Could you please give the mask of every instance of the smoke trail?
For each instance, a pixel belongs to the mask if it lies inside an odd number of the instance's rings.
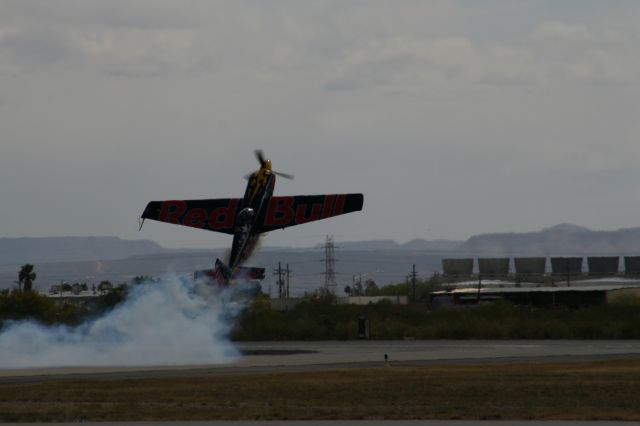
[[[103,316],[77,327],[61,326],[44,326],[28,321],[14,322],[0,336],[0,368],[71,366],[122,366],[203,364],[229,362],[237,357],[238,353],[226,337],[230,327],[227,312],[215,291],[210,287],[199,285],[192,281],[169,277],[157,283],[148,283],[134,286],[123,303]]]

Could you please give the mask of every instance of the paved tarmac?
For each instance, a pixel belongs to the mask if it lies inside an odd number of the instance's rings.
[[[585,360],[621,358],[640,358],[640,341],[545,341],[369,341],[327,342],[249,342],[237,344],[239,348],[245,355],[232,363],[221,365],[143,366],[124,367],[120,366],[7,370],[0,370],[0,382],[22,382],[55,379],[97,378],[104,379],[151,377],[191,377],[204,375],[262,373],[368,367],[476,363],[545,362],[567,362]],[[278,423],[293,426],[472,426],[494,424],[502,426],[537,426],[541,425],[570,426],[584,425],[609,426],[624,423],[608,421],[515,421],[507,420],[493,421],[344,421],[305,421],[267,422],[245,421],[155,422],[86,422],[82,424],[101,426],[123,426],[127,425],[144,426],[171,425],[209,426],[270,426]],[[59,426],[71,425],[75,423],[58,423]],[[47,425],[40,423],[31,423],[31,425]]]
[[[264,373],[287,371],[322,370],[340,368],[355,368],[384,366],[407,366],[437,364],[525,362],[559,362],[599,359],[624,358],[640,358],[640,341],[635,340],[599,341],[564,341],[560,340],[526,341],[396,341],[248,342],[239,343],[238,347],[245,355],[229,364],[142,366],[121,366],[23,369],[0,370],[0,382],[31,381],[56,377],[133,377],[185,377],[206,374],[223,374]]]
[[[173,426],[178,425],[201,426],[271,426],[283,424],[289,426],[416,426],[420,425],[429,426],[483,426],[496,424],[502,426],[579,426],[583,425],[604,426],[617,426],[629,424],[639,424],[632,422],[598,421],[514,421],[508,420],[492,421],[464,421],[454,420],[450,421],[430,420],[380,420],[376,421],[362,420],[352,421],[333,420],[329,421],[188,421],[166,422],[82,422],[83,426]],[[51,423],[7,423],[2,425],[28,426],[49,426]],[[55,423],[56,426],[75,426],[79,423]]]
[[[449,362],[458,360],[471,361],[493,361],[539,359],[564,359],[618,356],[640,356],[640,341],[576,341],[559,340],[517,341],[472,341],[431,340],[427,341],[357,341],[335,342],[258,342],[242,343],[238,345],[247,355],[232,365],[247,367],[255,366],[332,365],[379,363],[385,361],[385,353],[389,362],[409,362],[414,361]],[[268,353],[268,351],[288,351],[292,353],[285,356],[251,355],[251,351]],[[296,351],[310,351],[306,353],[296,353]]]

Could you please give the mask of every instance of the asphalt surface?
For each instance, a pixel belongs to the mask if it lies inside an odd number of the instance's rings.
[[[566,341],[556,340],[534,341],[358,341],[336,342],[240,342],[237,347],[245,354],[229,364],[141,366],[121,366],[19,369],[0,370],[0,382],[33,381],[49,378],[108,377],[118,378],[157,377],[183,377],[221,374],[266,373],[288,371],[311,371],[346,368],[360,368],[384,366],[412,366],[436,364],[535,362],[559,362],[621,358],[640,358],[640,341]]]
[[[360,420],[354,421],[332,420],[330,421],[188,421],[166,422],[83,422],[82,424],[88,426],[170,426],[179,425],[202,426],[270,426],[283,424],[289,426],[415,426],[419,425],[430,426],[479,426],[493,424],[497,424],[501,426],[571,426],[587,425],[600,426],[618,426],[622,424],[638,424],[633,422],[595,421],[512,421],[508,420],[492,421],[464,421],[454,420],[450,421],[430,420],[408,420],[403,421],[389,420],[378,420],[374,421]],[[50,423],[7,423],[3,425],[28,426],[49,426]],[[79,423],[55,423],[56,426],[74,426]]]

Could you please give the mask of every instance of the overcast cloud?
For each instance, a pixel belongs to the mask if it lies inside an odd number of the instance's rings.
[[[529,231],[566,221],[600,230],[639,226],[640,201],[636,187],[640,177],[640,107],[640,3],[633,1],[272,1],[13,1],[0,2],[0,237],[83,235],[115,235],[124,238],[150,238],[168,246],[219,247],[231,243],[228,236],[151,222],[138,234],[136,219],[151,199],[240,197],[244,189],[243,175],[257,167],[251,151],[261,147],[272,159],[276,169],[297,175],[293,182],[279,180],[277,194],[364,192],[365,212],[271,233],[267,245],[313,245],[332,233],[337,240],[437,238],[464,239],[478,232]]]

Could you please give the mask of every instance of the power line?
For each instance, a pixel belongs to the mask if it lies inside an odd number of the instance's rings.
[[[278,263],[278,268],[274,270],[273,271],[273,275],[278,277],[277,278],[276,283],[278,287],[278,298],[282,299],[283,297],[283,289],[284,285],[283,274],[284,272],[281,267],[281,263],[279,261]]]
[[[325,262],[325,288],[329,293],[335,294],[336,290],[335,269],[335,263],[334,248],[335,248],[332,236],[327,235],[324,247],[325,255],[324,264]]]
[[[289,268],[289,264],[287,264],[286,267],[286,298],[289,299],[290,295],[290,273],[292,272]]]
[[[412,294],[413,302],[417,301],[416,300],[416,278],[417,274],[416,273],[415,264],[413,264],[412,267],[412,271],[411,275],[412,281]]]
[[[289,264],[286,265],[286,269],[282,269],[281,262],[278,262],[278,268],[273,270],[273,275],[277,277],[276,279],[276,283],[278,287],[278,297],[281,299],[288,299],[290,296],[290,273],[292,272],[289,268]]]

